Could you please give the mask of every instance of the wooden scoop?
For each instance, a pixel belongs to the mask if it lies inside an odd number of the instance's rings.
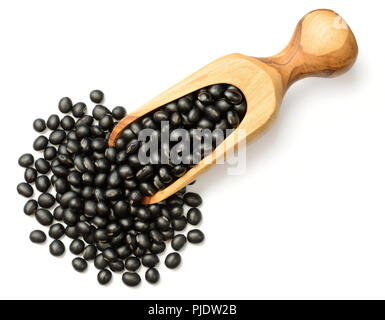
[[[224,83],[236,86],[243,92],[247,103],[247,111],[242,121],[233,133],[235,136],[244,130],[247,139],[258,134],[269,125],[276,116],[285,92],[291,84],[298,80],[309,76],[334,77],[348,70],[355,62],[358,52],[356,40],[350,28],[338,14],[329,10],[317,10],[309,13],[299,22],[290,43],[277,55],[267,58],[256,58],[239,54],[230,54],[216,60],[196,72],[156,97],[121,120],[112,131],[109,140],[109,146],[114,146],[116,140],[124,129],[132,122],[146,114],[170,102],[201,88],[215,84]],[[156,203],[167,198],[191,182],[204,171],[230,148],[236,147],[239,141],[227,138],[212,153],[202,160],[169,186],[150,197],[146,197],[142,203],[146,204]]]

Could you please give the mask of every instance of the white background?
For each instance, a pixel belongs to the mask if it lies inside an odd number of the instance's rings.
[[[385,298],[385,170],[384,41],[382,35],[385,28],[382,1],[212,1],[13,1],[0,2],[0,41],[1,155],[0,298],[151,299],[242,299]],[[105,93],[107,106],[123,105],[132,110],[217,57],[234,52],[255,56],[270,56],[286,46],[297,21],[308,11],[324,7],[333,9],[342,15],[355,32],[360,49],[359,59],[351,71],[336,79],[306,79],[294,85],[286,95],[277,121],[265,135],[249,144],[247,150],[247,173],[240,176],[226,176],[226,166],[216,166],[203,175],[192,189],[200,192],[204,199],[202,229],[207,237],[203,246],[187,246],[182,255],[183,265],[176,272],[160,266],[161,282],[154,287],[144,282],[134,290],[123,285],[118,274],[109,287],[101,287],[96,280],[97,271],[91,266],[85,275],[72,270],[70,252],[60,259],[50,256],[47,245],[33,245],[28,238],[30,230],[42,227],[32,218],[25,216],[22,211],[25,200],[16,193],[16,186],[23,178],[23,171],[17,164],[18,155],[32,151],[33,138],[32,120],[57,112],[57,102],[63,95],[88,102],[89,91],[100,87]]]

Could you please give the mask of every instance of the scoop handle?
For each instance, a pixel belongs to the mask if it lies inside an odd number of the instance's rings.
[[[278,54],[268,58],[261,58],[260,60],[278,70],[281,75],[283,87],[285,91],[291,84],[300,79],[311,76],[328,77],[333,77],[345,72],[354,64],[358,54],[358,48],[354,34],[346,23],[338,14],[333,11],[325,9],[321,9],[310,12],[299,21],[290,43]]]

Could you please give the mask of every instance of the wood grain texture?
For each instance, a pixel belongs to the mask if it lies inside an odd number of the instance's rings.
[[[297,26],[293,36],[288,45],[277,55],[267,58],[261,58],[260,60],[276,69],[281,74],[282,81],[285,92],[291,84],[300,79],[311,76],[326,77],[334,77],[348,70],[354,63],[358,54],[358,49],[355,37],[350,28],[340,16],[331,10],[324,9],[311,12],[301,19]]]
[[[329,10],[316,10],[305,16],[298,24],[291,41],[281,53],[269,58],[255,58],[239,54],[231,54],[217,59],[159,95],[121,120],[114,129],[109,140],[109,145],[113,146],[123,130],[132,122],[146,114],[168,103],[203,87],[219,83],[226,83],[238,87],[244,94],[247,104],[247,111],[241,123],[231,135],[244,136],[248,139],[259,134],[270,125],[276,116],[287,88],[295,81],[308,76],[335,76],[349,69],[356,59],[358,51],[354,35],[349,28],[337,14]],[[237,146],[239,140],[226,138],[210,155],[203,159],[183,176],[164,189],[158,192],[153,197],[146,197],[142,203],[146,204],[154,203],[164,200],[194,180],[214,163],[219,158],[225,155],[228,150]]]

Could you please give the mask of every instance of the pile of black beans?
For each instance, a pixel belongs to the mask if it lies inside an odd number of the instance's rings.
[[[179,252],[187,242],[195,244],[204,241],[204,234],[198,229],[191,229],[186,236],[181,232],[189,225],[197,226],[203,218],[199,207],[203,201],[199,195],[182,189],[167,199],[156,204],[142,205],[143,197],[152,195],[186,173],[197,162],[190,159],[177,164],[170,161],[166,164],[160,163],[141,163],[138,155],[145,142],[137,140],[141,129],[151,128],[159,132],[163,121],[168,121],[170,130],[177,128],[186,128],[194,139],[194,130],[215,129],[225,131],[237,127],[246,112],[246,102],[241,92],[231,85],[220,84],[207,87],[170,103],[139,119],[126,128],[116,142],[115,147],[108,147],[109,136],[116,123],[126,115],[126,110],[119,106],[110,110],[101,104],[105,95],[99,90],[92,91],[89,98],[96,104],[91,115],[87,115],[87,106],[82,101],[74,104],[68,96],[59,100],[59,110],[66,115],[61,118],[54,113],[47,120],[37,119],[33,122],[33,128],[40,134],[33,143],[33,148],[43,155],[35,161],[33,154],[23,154],[19,159],[19,165],[25,168],[24,181],[17,185],[17,192],[25,197],[30,198],[34,195],[33,183],[39,194],[37,200],[29,199],[24,206],[24,214],[35,217],[40,224],[49,228],[48,235],[53,239],[48,248],[53,256],[62,256],[66,250],[61,238],[66,236],[72,239],[69,249],[76,257],[72,262],[73,268],[80,272],[85,271],[90,260],[99,271],[97,278],[100,284],[108,284],[112,277],[111,271],[122,274],[122,281],[129,286],[137,286],[141,280],[138,270],[142,264],[146,268],[145,277],[149,283],[157,283],[161,276],[156,268],[160,261],[158,255],[165,251],[167,241],[171,241],[171,246],[174,251],[166,256],[165,265],[173,270],[182,262]],[[35,230],[30,233],[30,240],[35,243],[45,243],[47,236],[42,230]],[[191,148],[190,157],[197,151]],[[44,136],[47,128],[51,131]],[[159,152],[166,152],[161,147]],[[171,147],[175,142],[170,142]]]

